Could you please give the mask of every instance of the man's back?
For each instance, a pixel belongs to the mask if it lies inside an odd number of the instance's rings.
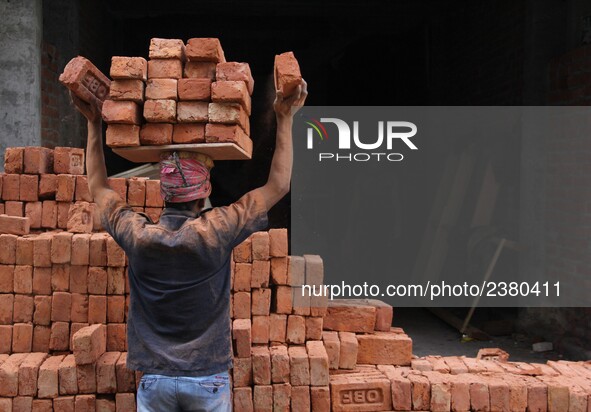
[[[105,227],[127,253],[129,261],[130,304],[128,322],[128,367],[148,373],[176,376],[197,376],[214,374],[231,368],[231,326],[229,313],[230,293],[230,254],[234,246],[242,241],[253,232],[266,227],[267,219],[263,199],[250,192],[231,206],[208,210],[196,218],[192,212],[166,208],[157,224],[151,223],[144,215],[136,213],[120,202],[114,204],[104,216]]]

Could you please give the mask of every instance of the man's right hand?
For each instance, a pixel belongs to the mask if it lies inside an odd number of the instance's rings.
[[[89,123],[95,124],[100,122],[101,118],[101,114],[97,107],[97,105],[95,104],[88,103],[84,101],[70,91],[70,96],[77,110],[85,116]]]
[[[276,93],[276,97],[274,103],[274,108],[277,118],[288,117],[292,117],[304,104],[308,94],[307,89],[307,83],[302,79],[301,84],[296,89],[292,95],[286,98],[281,91],[277,90]]]

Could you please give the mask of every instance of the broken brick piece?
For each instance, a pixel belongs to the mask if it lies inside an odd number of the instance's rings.
[[[301,83],[302,79],[298,62],[292,52],[286,52],[275,56],[274,75],[275,85],[275,89],[282,92],[285,97],[292,95],[300,83]]]

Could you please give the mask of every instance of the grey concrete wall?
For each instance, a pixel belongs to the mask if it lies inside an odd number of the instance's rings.
[[[2,21],[0,28],[0,157],[2,160],[5,147],[10,146],[40,145],[41,112],[41,97],[40,80],[42,28],[42,0],[22,0],[18,1],[0,0],[0,14]]]

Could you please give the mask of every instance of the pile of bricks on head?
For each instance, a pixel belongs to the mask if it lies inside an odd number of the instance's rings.
[[[288,256],[287,230],[281,228],[253,234],[232,252],[232,308],[234,363],[232,374],[234,411],[386,411],[390,410],[447,411],[590,411],[591,365],[583,362],[553,362],[538,364],[458,357],[438,357],[412,358],[412,341],[401,329],[392,327],[392,307],[376,300],[333,300],[303,292],[324,283],[324,264],[318,255]],[[71,148],[48,149],[33,147],[7,149],[5,157],[5,173],[0,175],[0,286],[0,411],[135,411],[135,393],[140,374],[126,369],[126,325],[129,294],[126,256],[109,235],[101,231],[84,174],[84,151]],[[110,184],[136,211],[143,211],[157,220],[162,207],[158,181],[133,178],[110,180]]]
[[[87,60],[80,57],[70,62],[60,79],[69,87],[89,87],[100,84],[110,93],[102,105],[102,117],[107,124],[106,143],[111,147],[124,147],[144,145],[233,142],[250,154],[252,150],[249,120],[254,82],[248,63],[226,62],[219,40],[215,38],[194,38],[189,40],[186,46],[182,40],[152,38],[150,44],[148,62],[142,57],[113,56],[110,70],[111,82]],[[91,81],[80,78],[86,76]]]

